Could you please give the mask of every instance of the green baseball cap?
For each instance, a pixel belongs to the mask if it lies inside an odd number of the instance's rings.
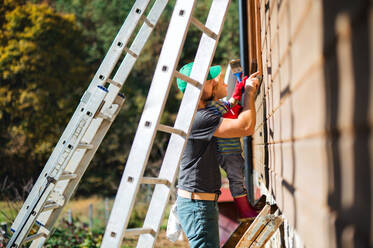
[[[207,80],[209,80],[213,79],[219,75],[221,71],[221,66],[219,65],[215,65],[217,66],[211,66],[208,73]],[[179,71],[182,74],[189,77],[191,73],[194,62],[192,62],[183,66]],[[183,93],[185,92],[185,87],[186,89],[187,82],[181,79],[177,78],[177,85],[180,91]]]

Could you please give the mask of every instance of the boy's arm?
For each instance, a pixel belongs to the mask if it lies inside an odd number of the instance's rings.
[[[240,101],[234,98],[232,96],[229,100],[230,106],[232,107],[236,105],[236,104]]]
[[[247,76],[245,76],[240,82],[237,80],[234,90],[234,91],[231,98],[230,97],[229,102],[231,106],[231,107],[235,106],[241,99],[243,92],[244,87],[245,89],[245,83],[247,79]]]

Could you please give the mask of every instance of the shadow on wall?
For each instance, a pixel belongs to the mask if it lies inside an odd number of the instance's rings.
[[[326,146],[328,157],[328,170],[329,188],[328,203],[335,217],[330,226],[330,235],[334,236],[335,240],[331,239],[330,247],[373,247],[372,208],[372,173],[373,169],[370,153],[371,128],[369,119],[370,103],[373,98],[370,94],[372,85],[370,81],[372,65],[369,57],[372,53],[372,28],[370,19],[371,3],[367,0],[345,0],[339,1],[323,0],[323,49],[325,61],[324,65],[326,114],[326,129],[329,134]]]

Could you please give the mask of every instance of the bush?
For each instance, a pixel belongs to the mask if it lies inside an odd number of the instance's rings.
[[[74,219],[73,224],[69,224],[65,219],[62,222],[55,231],[53,235],[47,240],[45,247],[52,248],[64,247],[79,248],[89,248],[100,247],[102,239],[104,232],[104,228],[96,228],[90,231],[87,224],[82,222],[78,219]]]

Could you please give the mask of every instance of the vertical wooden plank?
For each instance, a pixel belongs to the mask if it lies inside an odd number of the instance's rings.
[[[256,43],[256,37],[255,16],[255,1],[257,0],[248,0],[248,37],[249,47],[249,66],[250,74],[254,72],[256,70],[257,64],[257,60],[256,55],[257,57],[256,48],[257,50]]]
[[[276,75],[278,68],[279,64],[279,60],[278,39],[278,15],[277,0],[271,0],[270,3],[270,23],[269,34],[270,36],[269,43],[271,54],[271,60],[270,62],[272,66],[272,74],[273,80]]]
[[[261,0],[263,1],[259,1],[259,14],[260,20],[259,18],[260,24],[260,26],[262,30],[260,37],[261,43],[260,43],[263,48],[264,44],[264,42],[266,33],[266,27],[267,21],[265,7],[267,0]]]
[[[263,66],[262,63],[261,44],[261,25],[259,4],[259,0],[254,0],[255,16],[255,37],[256,37],[255,41],[256,45],[256,57],[258,65],[257,69],[260,73],[258,74],[261,76],[263,75],[262,71]]]
[[[371,97],[370,99],[369,114],[369,118],[368,120],[370,124],[370,128],[372,128],[373,118],[373,98]],[[369,13],[369,20],[368,27],[369,30],[373,30],[373,5],[371,5]],[[370,147],[370,154],[373,154],[373,136],[371,133],[370,135],[370,143],[369,141]],[[371,96],[373,96],[373,77],[371,74],[370,79],[370,96]],[[373,65],[373,49],[372,45],[371,45],[370,54],[370,65]],[[371,160],[370,169],[370,178],[373,178],[373,164]],[[371,227],[370,236],[370,243],[373,244],[373,227],[372,229]],[[371,197],[371,201],[370,204],[371,208],[370,210],[372,214],[373,212],[373,197]],[[370,32],[370,44],[371,44],[373,44],[373,32]],[[373,215],[371,216],[370,225],[372,227],[373,225]],[[371,187],[373,188],[373,184]],[[370,190],[373,191],[373,189]]]
[[[358,84],[354,80],[355,76],[353,71],[354,66],[352,48],[352,30],[350,17],[346,14],[341,14],[337,16],[335,26],[337,39],[336,50],[338,69],[339,73],[338,96],[339,101],[338,105],[344,107],[339,107],[337,111],[337,129],[340,130],[340,137],[338,141],[338,152],[343,155],[343,159],[339,160],[340,175],[335,175],[340,177],[341,183],[340,188],[341,192],[340,199],[340,203],[345,211],[355,209],[357,197],[355,193],[358,186],[356,180],[354,158],[355,160],[355,145],[360,143],[359,136],[354,130],[355,126],[364,125],[364,123],[358,123],[355,117],[355,99],[356,95],[355,88]],[[345,217],[340,217],[344,223],[342,237],[343,243],[352,247],[354,245],[356,232],[358,232],[358,227]]]

